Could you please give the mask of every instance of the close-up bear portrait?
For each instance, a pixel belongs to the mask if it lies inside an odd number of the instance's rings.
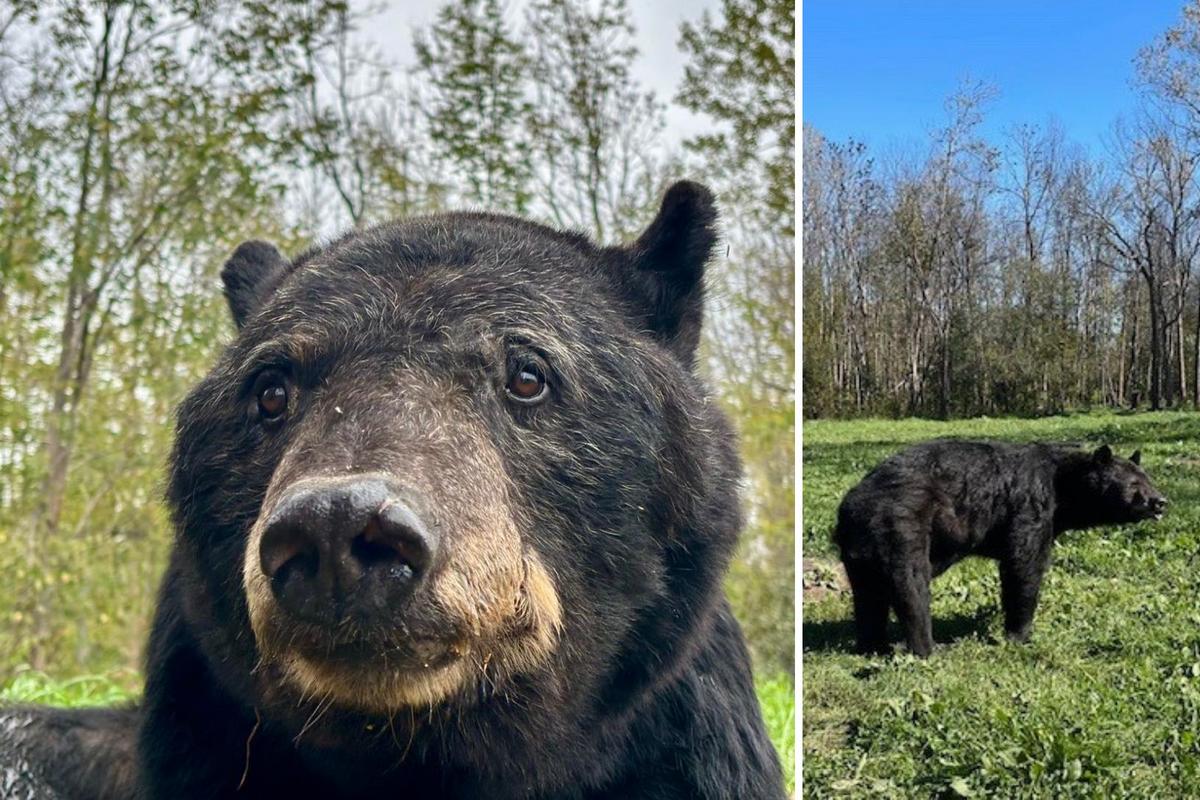
[[[66,720],[31,709],[7,712],[8,741],[35,780],[85,793],[105,757],[134,790],[150,798],[243,797],[782,798],[781,768],[762,721],[743,637],[720,587],[739,532],[739,463],[730,426],[695,373],[707,263],[715,246],[716,207],[708,189],[682,181],[667,190],[658,215],[631,245],[610,248],[513,217],[469,212],[417,218],[356,231],[290,260],[262,241],[241,244],[221,272],[238,337],[179,407],[168,494],[177,533],[149,641],[145,697],[126,717]],[[63,744],[54,737],[78,737],[84,749],[64,753],[74,772],[47,755]]]
[[[796,734],[796,6],[789,0],[194,0],[0,0],[0,575],[0,800],[795,800]]]

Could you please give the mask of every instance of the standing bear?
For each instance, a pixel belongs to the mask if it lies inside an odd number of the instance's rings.
[[[1106,445],[1092,452],[1047,444],[1012,444],[982,441],[936,440],[915,445],[885,460],[846,494],[839,508],[835,535],[852,589],[858,648],[864,652],[886,652],[889,608],[895,610],[911,652],[924,658],[932,652],[930,581],[966,556],[975,555],[998,560],[1000,568],[1001,601],[1007,638],[1018,642],[1027,640],[1054,539],[1063,531],[1161,518],[1168,502],[1140,466],[1140,451],[1122,460]]]
[[[238,336],[179,408],[168,495],[177,532],[149,643],[144,697],[138,710],[57,719],[27,708],[9,714],[28,735],[6,744],[28,770],[64,796],[94,796],[101,787],[83,782],[106,753],[90,748],[50,765],[33,763],[88,725],[106,726],[114,742],[137,726],[130,746],[114,747],[111,795],[150,798],[377,798],[525,800],[781,800],[782,773],[756,701],[747,648],[720,585],[740,532],[739,463],[730,426],[695,371],[704,296],[704,268],[716,245],[714,200],[704,187],[684,181],[668,189],[657,217],[634,243],[609,247],[517,218],[475,212],[423,217],[356,231],[291,261],[260,241],[239,246],[222,273]]]

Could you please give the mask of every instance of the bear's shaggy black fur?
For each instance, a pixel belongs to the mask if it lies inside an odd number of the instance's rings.
[[[0,798],[7,800],[128,800],[135,795],[135,756],[138,716],[135,708],[62,709],[28,706],[4,708],[0,713]]]
[[[704,266],[715,245],[715,209],[708,190],[686,181],[669,189],[657,218],[634,244],[611,248],[514,218],[469,212],[419,218],[355,232],[289,262],[268,244],[243,244],[222,273],[239,335],[179,410],[169,492],[177,533],[151,636],[136,758],[138,791],[144,798],[647,798],[782,798],[782,775],[754,693],[747,650],[720,585],[737,537],[739,465],[730,428],[693,370],[701,320]],[[392,492],[383,508],[404,505],[422,552],[380,546],[373,521],[355,541],[357,558],[389,566],[381,580],[414,583],[402,602],[334,593],[337,607],[286,604],[304,574],[316,584],[317,557],[287,538],[279,559],[263,545],[296,492],[344,486],[362,474]],[[329,625],[297,617],[285,608],[330,615]]]
[[[937,440],[915,445],[885,460],[847,493],[839,508],[835,535],[852,589],[859,648],[865,652],[886,652],[889,607],[895,610],[912,653],[927,657],[933,647],[930,611],[930,580],[966,556],[978,555],[999,561],[1005,634],[1014,641],[1027,640],[1054,538],[1064,531],[1161,517],[1167,502],[1140,466],[1140,451],[1128,460],[1116,457],[1106,445],[1093,452],[1047,444],[1011,444],[982,441]]]

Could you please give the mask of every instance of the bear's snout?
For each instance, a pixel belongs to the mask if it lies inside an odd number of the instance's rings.
[[[289,490],[278,501],[265,526],[259,547],[259,564],[282,611],[301,621],[321,625],[337,625],[349,620],[360,626],[394,624],[398,608],[417,592],[434,566],[438,551],[436,534],[390,483],[378,477],[310,479]]]
[[[1165,511],[1168,505],[1168,501],[1166,497],[1161,495],[1154,495],[1149,500],[1149,504],[1150,510],[1156,517],[1160,517]]]

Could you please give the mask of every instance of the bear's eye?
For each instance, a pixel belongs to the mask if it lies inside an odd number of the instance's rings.
[[[519,365],[511,376],[506,387],[507,394],[514,400],[523,404],[535,404],[544,400],[548,392],[545,375],[541,368],[536,364],[529,362]]]
[[[256,383],[256,394],[259,417],[266,421],[279,421],[286,415],[288,408],[288,392],[285,379],[282,375],[276,372],[267,372],[260,376]]]

